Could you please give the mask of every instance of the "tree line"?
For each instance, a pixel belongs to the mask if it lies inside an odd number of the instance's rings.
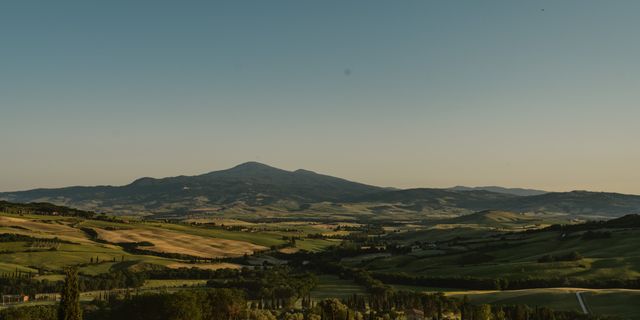
[[[78,276],[78,286],[81,291],[110,290],[120,288],[132,288],[141,287],[147,278],[145,273],[139,273],[123,270],[93,276],[83,275]],[[38,280],[28,277],[15,277],[13,278],[0,278],[0,294],[13,294],[20,293],[32,296],[38,293],[56,293],[61,291],[64,285],[63,281]]]
[[[579,279],[563,277],[535,278],[527,277],[515,279],[497,278],[453,277],[435,277],[411,275],[404,273],[377,273],[372,273],[372,277],[385,283],[392,284],[412,285],[432,287],[443,287],[474,290],[509,290],[539,288],[566,287],[575,287],[601,289],[608,288],[617,288],[640,289],[640,279]]]
[[[306,320],[404,320],[408,314],[434,320],[446,319],[452,316],[465,320],[592,320],[604,318],[565,311],[554,311],[547,308],[532,308],[524,305],[506,306],[473,305],[466,297],[462,300],[435,293],[396,291],[371,276],[368,272],[363,270],[343,268],[341,274],[363,285],[368,293],[367,297],[355,295],[345,299],[327,299],[314,303],[305,303],[308,292],[315,284],[314,280],[305,279],[307,275],[284,267],[267,270],[243,270],[240,274],[241,278],[255,282],[243,289],[223,287],[200,290],[185,290],[174,293],[154,293],[104,301],[96,301],[81,306],[79,297],[80,284],[76,269],[65,269],[66,278],[60,291],[61,300],[57,307],[45,307],[41,306],[13,308],[0,311],[0,320],[83,320],[105,320],[109,319],[134,320]],[[270,294],[276,294],[280,288],[289,288],[298,294],[287,303],[275,302],[264,305],[260,302],[249,304],[247,298],[254,294],[254,298],[273,290]],[[298,308],[292,302],[300,298],[304,301]]]
[[[69,216],[87,218],[95,218],[105,216],[104,214],[99,214],[92,211],[88,211],[71,208],[63,206],[60,206],[49,203],[41,203],[37,202],[27,203],[14,203],[6,201],[0,201],[0,212],[23,215],[25,214],[52,215]]]

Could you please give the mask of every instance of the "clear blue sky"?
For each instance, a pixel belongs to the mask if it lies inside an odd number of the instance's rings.
[[[399,187],[443,187],[457,185],[501,185],[561,190],[582,189],[640,193],[640,40],[640,1],[245,1],[51,1],[7,0],[0,3],[0,191],[74,185],[125,184],[140,176],[158,177],[208,172],[248,161],[258,161],[286,169],[303,168],[372,184]]]

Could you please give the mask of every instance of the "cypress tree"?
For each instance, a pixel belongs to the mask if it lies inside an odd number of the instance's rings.
[[[58,320],[82,320],[79,296],[80,294],[78,286],[78,279],[77,270],[74,268],[67,268],[65,271],[66,277],[61,294],[61,298],[58,310]]]

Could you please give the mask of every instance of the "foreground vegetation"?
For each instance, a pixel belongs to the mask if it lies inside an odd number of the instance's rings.
[[[219,315],[247,319],[502,319],[593,319],[610,316],[635,320],[640,312],[634,300],[640,297],[640,251],[635,245],[640,237],[640,217],[629,216],[604,222],[555,224],[564,219],[556,215],[521,215],[503,212],[483,212],[461,218],[431,221],[381,222],[261,220],[245,221],[236,219],[196,218],[175,221],[114,217],[60,208],[41,210],[34,204],[24,208],[14,205],[0,216],[0,293],[7,295],[29,295],[30,303],[9,303],[11,307],[0,312],[0,319],[53,319],[57,317],[56,304],[64,290],[65,270],[71,267],[77,270],[77,287],[85,319],[215,319]],[[585,316],[575,294],[581,293],[589,313]],[[211,297],[230,303],[211,306]],[[223,309],[233,308],[233,316]]]
[[[333,298],[315,301],[309,299],[309,292],[313,285],[314,280],[302,274],[276,268],[255,273],[246,280],[234,280],[230,288],[222,288],[136,295],[122,298],[108,296],[105,300],[97,300],[84,306],[84,310],[80,310],[79,293],[74,271],[68,271],[59,306],[41,306],[17,308],[0,311],[0,319],[37,319],[44,320],[115,319],[150,320],[154,319],[183,320],[217,319],[224,320],[249,319],[253,320],[270,319],[296,320],[309,319],[342,319],[346,320],[369,319],[402,319],[413,318],[479,320],[502,319],[526,320],[601,319],[569,311],[556,311],[546,308],[531,308],[524,305],[491,306],[486,304],[474,305],[465,297],[461,299],[450,298],[442,294],[432,294],[389,290],[379,291],[376,284],[371,284],[366,295],[355,295],[341,300]],[[293,305],[301,298],[301,306]]]

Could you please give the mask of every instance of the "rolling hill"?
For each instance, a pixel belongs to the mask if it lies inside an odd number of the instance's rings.
[[[530,223],[537,221],[536,217],[522,214],[505,211],[486,210],[452,219],[446,222],[454,224],[467,224],[490,225],[494,225],[516,223]]]
[[[505,199],[495,203],[495,209],[520,212],[551,212],[566,213],[574,215],[610,217],[617,217],[629,214],[640,213],[640,196],[614,193],[581,191],[572,191],[570,192],[555,192],[534,196]]]
[[[462,191],[455,191],[446,189],[418,188],[417,189],[395,190],[372,193],[361,196],[346,199],[345,201],[353,203],[382,203],[389,207],[396,209],[401,209],[410,210],[416,212],[431,212],[444,213],[449,212],[463,214],[488,208],[493,208],[493,204],[502,200],[506,200],[518,197],[517,196],[480,190]],[[380,208],[384,206],[377,206],[376,208]]]
[[[533,189],[515,188],[508,188],[497,186],[486,186],[476,187],[457,186],[448,189],[454,191],[464,191],[481,190],[499,193],[503,193],[508,194],[520,196],[528,196],[539,195],[544,194],[549,192],[546,191]]]
[[[435,210],[440,210],[444,208],[454,208],[463,209],[473,212],[489,210],[509,211],[519,213],[531,212],[548,213],[564,213],[578,216],[600,218],[618,217],[629,214],[640,213],[640,196],[614,193],[579,191],[546,193],[532,196],[517,196],[512,194],[492,192],[479,189],[465,190],[439,189],[431,189],[419,188],[413,189],[386,191],[368,194],[349,200],[355,202],[377,202],[401,204],[405,207],[421,211],[426,209]]]

